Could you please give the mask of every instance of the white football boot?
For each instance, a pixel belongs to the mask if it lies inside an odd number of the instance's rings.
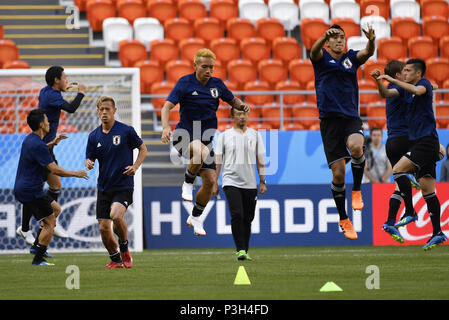
[[[192,227],[192,225],[194,229],[194,233],[199,236],[205,236],[206,234],[206,232],[203,227],[203,221],[199,218],[201,217],[195,217],[191,215],[190,214],[186,222],[189,227]]]
[[[192,202],[193,200],[193,184],[187,183],[184,180],[182,187],[182,198],[184,201],[188,201]]]
[[[26,243],[32,245],[34,244],[35,240],[34,236],[32,234],[31,230],[27,231],[28,232],[23,232],[21,226],[19,226],[16,231],[17,236],[18,235],[25,240]]]
[[[60,225],[56,225],[54,228],[54,230],[53,235],[60,238],[67,238],[69,237],[65,231]]]

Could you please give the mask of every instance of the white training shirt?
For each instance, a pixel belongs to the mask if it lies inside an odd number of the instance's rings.
[[[219,135],[216,145],[214,149],[216,155],[222,155],[222,187],[227,186],[232,186],[247,189],[257,189],[257,185],[255,173],[256,155],[263,155],[265,152],[265,147],[261,136],[259,132],[253,129],[248,127],[245,132],[231,128]]]

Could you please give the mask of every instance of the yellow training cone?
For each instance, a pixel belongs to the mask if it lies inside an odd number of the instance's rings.
[[[239,266],[234,282],[234,285],[250,285],[251,283],[249,279],[245,269],[244,266]]]
[[[331,292],[344,291],[338,285],[333,282],[327,282],[320,290],[320,292]]]

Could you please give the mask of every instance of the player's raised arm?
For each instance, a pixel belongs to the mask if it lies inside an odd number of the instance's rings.
[[[388,75],[383,75],[378,78],[380,79],[384,79],[391,83],[395,84],[407,91],[415,95],[419,96],[424,94],[428,91],[427,90],[423,85],[416,86],[410,83],[408,83],[395,79]]]
[[[74,177],[88,179],[88,177],[87,173],[83,170],[73,171],[67,170],[61,167],[54,162],[52,162],[46,166],[49,171],[54,174],[63,177]]]
[[[233,108],[243,111],[248,112],[250,111],[250,110],[249,106],[245,104],[242,100],[236,97],[229,103]]]
[[[383,98],[390,98],[399,97],[400,95],[397,89],[389,89],[384,86],[382,79],[378,78],[382,75],[381,74],[379,70],[376,69],[371,72],[371,75],[376,81],[379,93]]]
[[[372,26],[368,26],[368,30],[362,29],[363,33],[364,33],[368,40],[368,42],[365,48],[361,50],[357,53],[357,59],[359,60],[360,64],[364,64],[374,53],[375,49],[375,42],[376,36],[374,30]]]
[[[334,35],[339,35],[340,31],[334,28],[331,28],[326,31],[324,35],[315,42],[311,49],[310,54],[310,59],[314,61],[317,61],[321,59],[323,55],[322,50],[322,49],[328,40],[328,39]]]

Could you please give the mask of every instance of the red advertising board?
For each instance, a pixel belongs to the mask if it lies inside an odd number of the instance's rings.
[[[424,245],[432,234],[432,226],[426,203],[420,191],[413,189],[413,201],[415,210],[418,214],[418,220],[406,226],[398,228],[406,243],[401,244],[393,240],[389,234],[382,230],[382,226],[387,219],[388,213],[390,196],[394,192],[395,184],[372,184],[372,190],[373,227],[373,245],[377,246],[388,245]],[[447,236],[449,233],[449,183],[437,183],[436,188],[436,193],[439,199],[441,206],[441,226],[443,231]],[[403,202],[397,216],[398,221],[404,212],[404,206]]]

